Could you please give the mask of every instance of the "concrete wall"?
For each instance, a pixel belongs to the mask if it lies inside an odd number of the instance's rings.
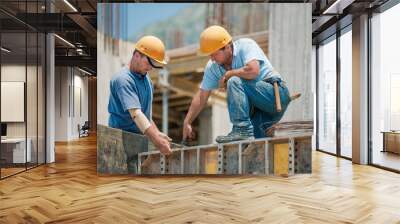
[[[232,125],[230,121],[229,114],[226,103],[219,100],[211,100],[213,101],[212,105],[203,110],[198,117],[199,121],[199,127],[198,134],[199,142],[198,140],[199,145],[202,145],[216,143],[215,140],[217,136],[221,135],[225,135],[231,131]]]
[[[208,143],[215,143],[215,141],[216,137],[220,135],[224,135],[228,134],[231,130],[232,128],[232,124],[231,124],[228,110],[227,106],[225,102],[215,101],[214,102],[212,106],[212,141]]]
[[[304,3],[296,4],[292,3],[282,4],[271,3],[269,10],[269,54],[267,55],[275,69],[280,73],[287,84],[291,93],[300,92],[303,96],[299,99],[292,102],[281,121],[304,120],[313,120],[313,94],[311,70],[311,50],[312,46],[311,17],[311,3],[303,4]]]
[[[97,47],[98,45],[97,53],[97,67],[99,68],[97,72],[97,123],[108,126],[108,118],[109,116],[107,108],[110,90],[109,87],[109,82],[112,76],[128,64],[129,61],[133,52],[133,44],[129,42],[121,41],[123,40],[116,41],[108,37],[104,36],[101,32],[97,32]]]

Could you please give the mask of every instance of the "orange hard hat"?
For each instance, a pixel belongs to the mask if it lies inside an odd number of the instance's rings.
[[[141,38],[140,38],[135,45],[135,50],[136,50],[149,57],[155,61],[159,63],[164,65],[168,63],[166,62],[165,57],[165,47],[162,41],[158,38],[154,36],[145,36]]]
[[[214,25],[207,28],[201,33],[200,38],[200,45],[199,52],[200,54],[209,55],[215,52],[228,44],[232,39],[231,35],[222,27],[220,26]]]

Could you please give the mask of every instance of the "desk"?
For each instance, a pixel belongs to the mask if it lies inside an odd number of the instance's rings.
[[[385,131],[387,132],[382,132],[383,134],[383,152],[390,152],[398,154],[400,154],[400,131]]]
[[[28,138],[26,142],[28,141],[26,153],[25,150],[25,138],[7,138],[5,139],[1,139],[1,154],[2,160],[5,160],[5,163],[20,163],[31,162],[31,145],[32,143],[30,138]],[[27,161],[24,160],[27,158]]]

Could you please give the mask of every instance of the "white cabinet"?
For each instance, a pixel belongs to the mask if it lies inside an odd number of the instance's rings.
[[[9,154],[10,159],[5,159],[11,162],[11,155],[12,153],[12,163],[21,163],[30,162],[32,161],[31,156],[32,158],[31,150],[32,142],[30,138],[27,139],[27,149],[25,152],[25,138],[6,138],[8,139],[3,139],[1,140],[2,148],[2,152],[4,146],[4,151],[8,151],[13,152]],[[27,159],[27,161],[24,160]]]

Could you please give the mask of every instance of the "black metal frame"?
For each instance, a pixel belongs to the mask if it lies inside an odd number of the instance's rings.
[[[317,91],[316,89],[317,94],[316,101],[316,132],[317,130],[316,137],[316,150],[321,152],[351,161],[352,158],[342,155],[341,150],[341,115],[340,117],[341,110],[340,106],[341,100],[340,94],[341,92],[340,83],[341,79],[340,50],[340,37],[347,32],[352,23],[350,23],[343,27],[336,23],[336,32],[322,40],[318,44],[316,50],[316,83]],[[336,41],[336,153],[329,152],[325,150],[319,148],[319,102],[318,104],[319,96],[319,57],[318,52],[319,44],[326,42],[335,41]],[[333,40],[332,36],[336,36]]]
[[[340,105],[341,101],[341,91],[340,87],[341,83],[341,67],[340,63],[341,59],[340,54],[340,46],[341,40],[340,42],[341,31],[339,26],[337,24],[336,37],[336,153],[340,158],[341,156],[341,109]]]
[[[38,167],[47,163],[47,98],[47,33],[41,32],[25,23],[24,22],[25,30],[21,33],[25,33],[25,72],[24,95],[24,106],[25,134],[25,169],[11,174],[6,176],[2,176],[1,167],[0,168],[0,180],[2,180],[24,172],[31,169]],[[42,80],[44,83],[44,120],[44,134],[43,138],[44,142],[44,156],[43,154],[44,159],[43,163],[39,163],[39,107],[37,106],[36,111],[36,141],[37,145],[36,150],[36,162],[31,164],[33,166],[28,166],[27,141],[28,137],[27,112],[27,96],[28,66],[28,30],[33,30],[36,34],[36,57],[36,97],[37,101],[36,104],[39,105],[39,68],[38,70],[39,62],[39,33],[44,33],[44,49],[43,53],[44,65],[43,74],[44,76]],[[27,0],[25,0],[25,12],[27,9]],[[38,12],[38,6],[39,0],[36,0],[37,5],[36,7]],[[0,32],[0,46],[1,44],[1,40],[2,32]],[[0,53],[0,69],[2,59]],[[1,157],[1,143],[0,145],[0,159]],[[1,68],[0,70],[0,82],[1,80]],[[27,13],[25,17],[26,20]],[[47,12],[47,6],[46,9]],[[0,95],[1,98],[1,92]]]
[[[372,91],[372,78],[371,74],[372,70],[371,62],[372,52],[372,44],[371,40],[372,34],[371,25],[372,13],[368,11],[368,18],[367,43],[368,47],[367,60],[368,65],[367,74],[367,85],[368,85],[367,89],[368,93],[367,98],[367,109],[368,107],[367,116],[368,122],[367,127],[367,131],[368,151],[367,160],[368,164],[373,164],[373,158],[372,137],[372,99],[371,95]]]
[[[353,159],[342,155],[340,145],[341,140],[340,135],[341,131],[340,120],[340,71],[340,37],[343,33],[340,32],[344,30],[352,23],[349,23],[344,28],[336,25],[336,73],[337,77],[336,82],[336,123],[337,121],[336,128],[336,154],[319,149],[319,78],[319,51],[318,53],[319,44],[324,42],[331,38],[331,36],[326,36],[316,44],[316,93],[317,91],[316,100],[316,150],[327,154],[346,159],[351,160]],[[373,12],[377,13],[381,13],[400,3],[400,0],[390,0],[377,8],[366,11],[368,13],[367,46],[367,83],[367,91],[368,89],[367,101],[368,113],[367,111],[368,121],[367,127],[368,129],[368,135],[367,139],[368,143],[368,165],[396,173],[400,173],[400,170],[398,170],[373,163],[373,153],[372,130],[372,84],[371,86],[372,78],[372,34],[371,21]]]

